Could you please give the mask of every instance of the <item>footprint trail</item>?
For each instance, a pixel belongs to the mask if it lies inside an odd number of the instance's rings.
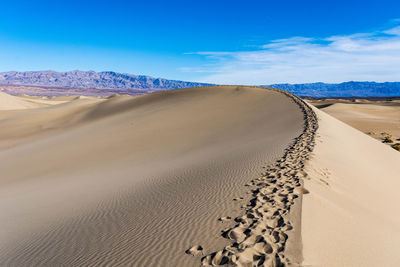
[[[291,266],[298,265],[285,254],[289,231],[293,231],[293,224],[289,215],[296,199],[309,192],[303,187],[304,165],[309,158],[315,144],[314,138],[318,125],[316,114],[303,100],[285,91],[270,88],[286,95],[299,106],[304,116],[304,127],[302,132],[285,151],[283,157],[270,166],[266,166],[264,174],[245,185],[250,188],[251,200],[247,205],[243,206],[245,210],[244,215],[234,219],[236,223],[233,227],[222,232],[222,236],[230,240],[231,244],[218,251],[202,257],[201,262],[203,266],[211,266],[228,265],[248,267],[253,266]]]

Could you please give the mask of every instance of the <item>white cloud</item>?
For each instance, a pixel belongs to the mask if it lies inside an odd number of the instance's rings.
[[[332,36],[320,39],[316,38],[296,37],[271,41],[270,43],[263,45],[260,49],[252,51],[224,52],[199,52],[194,53],[207,58],[208,64],[195,69],[191,68],[184,71],[195,71],[203,73],[202,81],[207,82],[227,84],[262,84],[281,83],[328,82],[340,82],[352,80],[365,81],[400,81],[400,25],[386,30],[339,36]]]
[[[385,31],[384,32],[385,34],[394,35],[400,36],[400,26],[399,26],[392,28]],[[400,23],[400,20],[399,21]]]

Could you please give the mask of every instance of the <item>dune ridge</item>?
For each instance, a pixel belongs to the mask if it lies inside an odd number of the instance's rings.
[[[284,155],[273,164],[268,166],[261,177],[251,180],[246,186],[251,190],[246,192],[252,196],[245,208],[245,214],[234,219],[237,224],[230,228],[223,230],[223,236],[231,240],[231,244],[202,258],[202,265],[207,266],[216,266],[230,264],[237,266],[277,266],[298,265],[302,262],[301,249],[301,239],[299,225],[302,195],[305,191],[302,178],[306,175],[304,170],[305,164],[315,144],[315,135],[318,128],[318,121],[315,113],[304,101],[292,94],[282,90],[277,90],[291,99],[302,111],[304,118],[304,127],[302,132],[285,151]],[[198,250],[203,250],[202,246],[194,246],[186,252],[195,255],[200,254]]]

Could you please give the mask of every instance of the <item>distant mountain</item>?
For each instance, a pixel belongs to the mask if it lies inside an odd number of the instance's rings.
[[[143,94],[151,91],[195,87],[211,85],[206,83],[189,82],[174,80],[170,80],[142,75],[137,75],[108,71],[104,72],[84,71],[77,70],[66,72],[50,71],[41,71],[19,72],[13,71],[0,73],[0,85],[40,86],[41,87],[54,88],[50,91],[43,90],[42,94],[48,94],[52,95],[66,93],[61,88],[68,89],[68,93],[72,93],[90,95],[100,95],[109,93],[132,94]],[[289,84],[282,84],[262,85],[288,91],[299,96],[320,97],[379,97],[400,96],[400,82],[387,82],[383,83],[369,82],[355,82],[351,81],[337,84],[321,83]],[[76,92],[71,89],[83,89]],[[7,92],[14,93],[10,88]],[[20,89],[19,93],[26,93]]]
[[[302,97],[306,96],[313,97],[379,97],[400,96],[400,82],[386,82],[382,83],[370,82],[356,82],[352,81],[337,84],[319,83],[293,84],[278,84],[266,85],[264,86],[285,90]]]
[[[114,89],[133,89],[154,90],[173,89],[193,87],[210,85],[203,83],[189,82],[150,77],[150,76],[127,74],[108,71],[104,72],[84,71],[74,70],[76,71],[62,72],[58,72],[49,70],[51,71],[41,71],[19,72],[13,71],[0,73],[0,85],[22,85],[50,87],[73,88],[79,88]]]

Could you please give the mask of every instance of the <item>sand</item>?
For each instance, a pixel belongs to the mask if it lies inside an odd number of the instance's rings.
[[[235,218],[236,224],[232,227],[223,230],[222,235],[233,242],[221,250],[212,253],[201,259],[204,266],[216,266],[230,264],[237,266],[298,266],[302,263],[301,238],[301,227],[300,223],[301,217],[302,196],[306,192],[302,181],[305,163],[309,158],[315,144],[315,134],[318,127],[317,118],[314,112],[306,103],[294,96],[283,91],[279,91],[293,100],[300,108],[304,117],[303,131],[291,144],[285,151],[284,155],[273,164],[268,165],[264,173],[245,185],[249,187],[250,201],[244,206],[245,210],[244,215]],[[189,253],[194,253],[189,249]]]
[[[40,104],[37,104],[29,99],[25,99],[22,97],[17,97],[4,93],[0,91],[0,110],[14,110],[32,108],[36,107],[40,107]]]
[[[352,101],[339,99],[337,100],[329,100],[309,101],[314,105],[330,115],[371,136],[376,139],[381,140],[387,135],[391,135],[394,141],[400,138],[400,100],[371,100],[361,99]]]
[[[321,111],[314,109],[319,119],[319,128],[316,140],[316,145],[311,158],[306,165],[307,178],[304,183],[309,193],[303,196],[302,219],[302,231],[304,266],[400,266],[400,255],[398,251],[400,247],[400,196],[399,192],[400,184],[399,168],[400,164],[400,153],[363,133]]]
[[[48,99],[0,94],[0,170],[0,266],[217,266],[223,264],[242,266],[391,266],[400,266],[400,216],[399,173],[400,153],[365,134],[325,113],[324,109],[354,123],[365,125],[365,114],[369,122],[393,119],[387,105],[376,108],[367,103],[345,106],[340,102],[316,110],[291,94],[267,88],[238,86],[218,86],[167,91],[136,97],[116,95],[105,99],[74,97]]]
[[[58,105],[0,112],[0,127],[6,130],[0,134],[0,167],[2,174],[0,181],[0,266],[128,266],[199,266],[203,257],[232,244],[232,240],[221,235],[223,229],[236,227],[235,218],[249,214],[247,205],[257,192],[247,194],[250,187],[245,185],[265,176],[265,167],[276,163],[304,130],[304,114],[297,104],[288,96],[273,90],[251,87],[223,86],[168,91],[136,97],[116,96],[109,99],[75,99]],[[286,245],[285,231],[290,231],[289,219],[296,226],[296,219],[288,218],[289,214],[284,214],[285,225],[277,220],[277,234],[271,233],[276,249]],[[286,198],[276,195],[274,201],[281,203],[287,198],[295,205],[293,188],[284,188],[281,184],[277,184],[279,190],[286,191]],[[288,244],[286,248],[296,251],[297,244]],[[259,242],[252,237],[246,244]],[[248,255],[261,255],[253,251]],[[288,205],[281,207],[283,213]],[[270,215],[271,220],[279,215]],[[254,189],[260,185],[250,185]]]
[[[74,96],[69,99],[63,99],[67,97],[65,97],[48,99],[43,97],[29,96],[25,95],[13,96],[0,91],[0,111],[9,110],[16,110],[36,108],[49,106],[67,102],[66,100],[72,100],[81,97],[79,96]]]

